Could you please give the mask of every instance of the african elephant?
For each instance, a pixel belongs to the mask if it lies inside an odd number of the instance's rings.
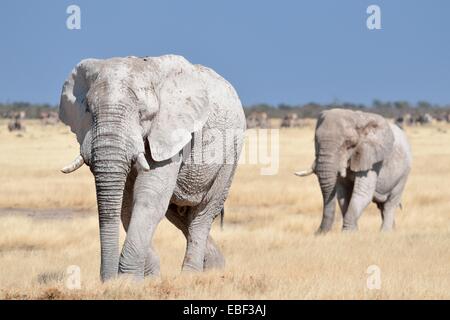
[[[295,173],[300,176],[304,176],[315,173],[318,178],[323,197],[323,218],[317,233],[323,233],[329,231],[333,224],[337,198],[343,217],[343,230],[357,230],[357,221],[364,209],[369,205],[371,201],[375,202],[380,210],[383,221],[381,230],[391,230],[394,226],[394,217],[395,209],[401,205],[401,197],[410,171],[412,158],[408,141],[403,130],[376,114],[340,109],[332,109],[321,113],[318,119],[315,131],[315,160],[310,170]]]
[[[213,220],[223,209],[242,147],[245,128],[245,116],[238,95],[228,82],[212,70],[200,65],[193,65],[181,56],[166,55],[159,57],[136,57],[114,58],[104,60],[88,59],[81,61],[73,70],[63,85],[60,103],[60,118],[75,134],[80,146],[80,155],[70,164],[61,170],[65,173],[73,172],[84,164],[88,165],[95,179],[101,246],[101,279],[106,280],[114,277],[119,273],[130,274],[141,280],[146,275],[159,275],[159,259],[151,244],[153,235],[158,224],[165,216],[183,232],[187,241],[186,253],[182,267],[183,271],[201,271],[206,268],[223,264],[222,255],[209,234]],[[127,234],[122,250],[119,255],[119,229],[121,220]]]

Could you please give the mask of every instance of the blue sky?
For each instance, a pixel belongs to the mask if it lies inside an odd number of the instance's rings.
[[[442,0],[393,1],[371,0],[313,0],[307,1],[289,0],[230,0],[72,1],[51,0],[43,1],[2,0],[0,4],[0,102],[22,101],[58,104],[61,86],[70,71],[81,59],[89,57],[105,58],[113,56],[146,55],[155,56],[168,53],[181,54],[194,63],[200,63],[213,68],[233,84],[245,105],[263,102],[274,104],[285,103],[295,104],[313,101],[323,103],[335,101],[361,103],[370,103],[373,99],[418,101],[423,100],[443,104],[450,104],[450,1]],[[369,31],[366,26],[366,7],[374,3],[381,7],[382,30]],[[75,3],[81,7],[81,30],[67,30],[66,25],[66,7]]]

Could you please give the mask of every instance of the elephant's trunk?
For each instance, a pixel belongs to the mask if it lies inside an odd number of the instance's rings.
[[[115,172],[117,173],[97,174],[95,176],[99,219],[101,250],[101,268],[100,270],[102,282],[116,276],[118,272],[119,258],[119,239],[120,217],[121,212],[123,191],[126,178],[126,173]]]
[[[318,176],[319,182],[323,197],[323,216],[321,225],[319,231],[321,232],[325,232],[331,229],[334,220],[336,201],[336,186],[338,169],[337,154],[333,148],[326,147],[317,154],[315,172]]]
[[[131,142],[125,135],[125,122],[122,117],[112,117],[109,114],[108,119],[97,118],[92,144],[92,158],[91,169],[95,178],[99,219],[101,250],[101,279],[104,281],[114,277],[118,274],[119,258],[119,232],[122,201],[126,178],[131,166],[131,162],[132,156],[129,151]]]

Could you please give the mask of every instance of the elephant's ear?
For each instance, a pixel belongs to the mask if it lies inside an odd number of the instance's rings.
[[[99,61],[94,59],[88,59],[80,62],[72,71],[63,86],[60,99],[59,114],[61,121],[70,127],[72,132],[76,134],[78,141],[81,145],[87,133],[90,129],[92,125],[92,117],[87,108],[86,96],[89,90],[90,85],[95,79],[98,73]]]
[[[356,127],[360,137],[359,141],[350,159],[350,169],[355,172],[364,171],[372,169],[373,165],[384,160],[393,150],[394,140],[394,136],[388,122],[383,117],[377,116],[371,119],[361,127]]]
[[[197,72],[179,70],[169,74],[162,82],[156,91],[159,101],[159,110],[156,115],[151,126],[150,133],[148,137],[150,149],[153,160],[158,161],[162,161],[170,158],[177,154],[192,138],[192,133],[196,131],[201,130],[208,118],[210,110],[208,94],[204,83]]]

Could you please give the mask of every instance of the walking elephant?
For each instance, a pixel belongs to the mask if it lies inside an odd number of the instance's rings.
[[[65,173],[73,172],[84,164],[88,165],[95,179],[98,210],[101,247],[101,279],[106,280],[114,277],[119,273],[131,274],[140,280],[145,275],[159,275],[159,259],[151,244],[153,235],[158,224],[165,216],[183,232],[188,241],[182,271],[200,271],[223,264],[223,256],[209,235],[213,220],[223,209],[242,147],[245,128],[245,117],[241,103],[233,87],[224,79],[212,70],[200,65],[193,65],[181,56],[167,55],[159,57],[136,57],[114,58],[104,60],[88,59],[81,61],[73,70],[64,84],[62,91],[59,112],[60,118],[75,134],[80,146],[80,155],[70,164],[61,170]],[[119,230],[121,220],[127,234],[120,254],[119,250]]]
[[[331,229],[334,219],[337,200],[343,215],[343,230],[352,230],[357,229],[357,222],[362,212],[372,201],[376,203],[381,213],[382,219],[382,230],[391,230],[394,226],[394,216],[396,208],[401,204],[401,198],[410,170],[412,161],[409,143],[403,130],[376,114],[340,109],[333,109],[322,112],[318,119],[315,131],[315,160],[310,170],[295,173],[300,176],[305,176],[313,173],[317,174],[323,197],[323,218],[317,233],[324,233]]]

